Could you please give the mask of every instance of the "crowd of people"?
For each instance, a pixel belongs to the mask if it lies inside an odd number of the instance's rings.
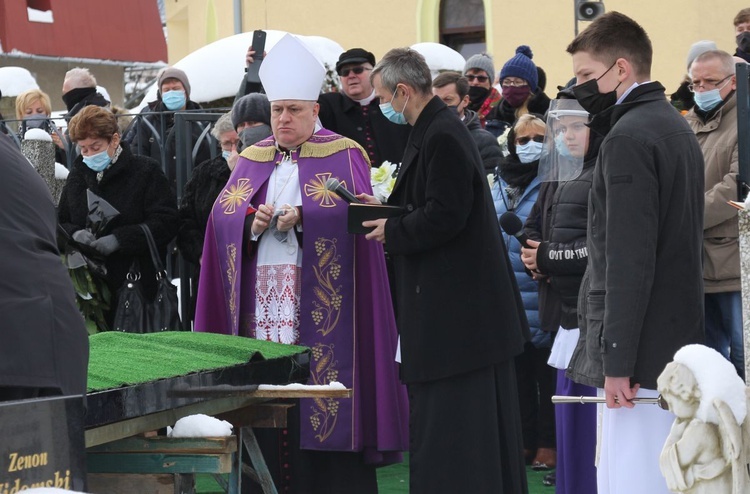
[[[433,79],[422,55],[409,48],[393,48],[379,61],[363,47],[344,50],[335,66],[342,91],[320,94],[326,69],[296,37],[287,34],[264,57],[259,73],[263,91],[238,95],[231,109],[207,126],[194,120],[187,123],[193,148],[189,168],[177,161],[175,113],[202,110],[190,97],[191,84],[185,72],[171,66],[159,72],[157,97],[131,123],[118,118],[88,70],[77,68],[67,73],[62,87],[68,125],[63,133],[52,124],[50,97],[37,89],[16,97],[20,139],[30,127],[51,133],[58,160],[71,166],[56,213],[60,236],[103,258],[108,289],[113,295],[136,268],[141,274],[147,299],[156,289],[149,247],[140,225],[146,223],[164,260],[173,241],[190,268],[183,281],[191,283],[182,318],[191,329],[307,346],[313,351],[309,384],[341,382],[353,390],[353,399],[300,400],[286,432],[258,435],[269,463],[277,488],[297,492],[377,492],[376,468],[401,461],[401,452],[410,452],[410,492],[528,492],[525,467],[549,472],[543,481],[563,494],[670,492],[659,470],[659,454],[672,424],[672,415],[656,407],[634,406],[633,397],[657,397],[657,377],[681,346],[701,342],[721,352],[745,378],[737,213],[727,202],[740,200],[735,64],[750,62],[750,9],[742,9],[734,19],[737,46],[734,56],[707,39],[689,46],[685,79],[668,100],[663,85],[651,79],[652,45],[639,23],[617,12],[603,14],[569,44],[573,78],[559,86],[554,100],[545,95],[546,76],[524,44],[496,71],[493,58],[486,52],[469,57],[462,72],[445,71]],[[328,189],[333,178],[363,203],[376,205],[369,170],[386,162],[398,164],[388,205],[399,208],[397,215],[365,221],[366,236],[347,233],[347,199]],[[25,381],[21,395],[0,378],[0,399],[82,391],[67,376]],[[92,231],[89,210],[93,193],[120,213],[107,228]],[[602,396],[604,406],[552,405],[553,395]],[[81,318],[70,314],[70,298],[56,288],[49,303],[65,305],[71,334]],[[47,223],[38,231],[45,260],[55,250]],[[9,140],[0,135],[3,162],[19,162]],[[520,231],[510,231],[503,219],[511,216],[522,224]],[[114,320],[114,302],[103,318],[108,328]],[[184,188],[177,179],[186,168],[192,172]]]

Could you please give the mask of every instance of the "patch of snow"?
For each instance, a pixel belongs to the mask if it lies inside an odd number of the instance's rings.
[[[40,89],[35,79],[27,69],[15,66],[10,66],[6,67],[0,67],[0,91],[4,97],[11,97],[16,96],[27,90],[34,89]]]
[[[190,100],[202,103],[222,98],[235,96],[245,74],[245,55],[252,42],[253,31],[249,31],[218,40],[195,51],[174,64],[173,66],[182,70],[187,74],[191,87]],[[317,36],[297,36],[321,62],[333,68],[344,49],[336,42],[328,38]],[[286,31],[267,30],[265,49],[267,53],[285,35]],[[131,111],[138,112],[149,102],[156,100],[158,88],[153,84],[145,95],[140,105]]]
[[[41,129],[37,128],[33,128],[26,131],[24,135],[24,140],[34,140],[52,142],[52,137],[48,133]]]
[[[258,390],[274,390],[278,389],[291,390],[343,390],[348,389],[341,383],[336,381],[332,381],[328,384],[324,385],[308,385],[296,383],[292,383],[285,385],[270,385],[262,384],[258,386]]]
[[[54,23],[53,13],[51,10],[43,11],[27,7],[27,13],[29,22],[48,23]]]
[[[69,171],[65,166],[61,164],[56,162],[55,165],[55,178],[61,180],[66,180],[69,174]]]
[[[168,432],[169,437],[220,437],[232,435],[232,425],[228,422],[203,414],[197,414],[184,417],[178,420],[172,430]]]
[[[460,53],[445,45],[433,42],[425,42],[412,45],[411,48],[424,56],[430,70],[433,78],[443,71],[455,71],[462,72],[466,61]]]
[[[98,85],[96,88],[98,93],[102,96],[109,102],[111,103],[111,99],[109,94],[105,87],[101,86]]]

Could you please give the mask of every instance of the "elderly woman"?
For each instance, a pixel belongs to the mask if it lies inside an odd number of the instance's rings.
[[[40,128],[51,135],[52,139],[56,146],[56,161],[62,163],[66,163],[65,152],[65,146],[59,134],[55,131],[55,127],[49,119],[51,115],[51,102],[49,96],[44,92],[38,89],[32,89],[23,92],[16,97],[16,117],[19,122],[19,138],[23,138],[26,130],[33,128]]]
[[[81,153],[74,162],[61,196],[58,213],[59,223],[77,243],[88,245],[104,258],[107,271],[106,282],[112,295],[122,285],[133,261],[138,261],[141,277],[141,285],[146,299],[153,299],[156,291],[155,273],[146,238],[138,224],[146,224],[152,233],[160,255],[164,259],[167,246],[177,233],[178,221],[176,199],[164,174],[155,160],[147,157],[133,155],[128,148],[121,146],[116,118],[109,110],[92,105],[84,108],[70,121],[68,129],[71,140],[78,145]],[[109,227],[95,236],[87,227],[88,203],[87,194],[88,190],[105,200],[120,213]],[[112,308],[104,317],[110,326],[114,316],[114,302]]]

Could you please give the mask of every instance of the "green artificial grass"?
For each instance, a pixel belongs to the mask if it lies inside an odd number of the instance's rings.
[[[219,369],[246,363],[257,353],[268,359],[290,356],[307,351],[305,347],[268,342],[249,338],[208,333],[180,332],[166,332],[143,334],[136,334],[116,332],[104,332],[90,336],[90,354],[88,372],[88,392],[99,391],[204,371]]]

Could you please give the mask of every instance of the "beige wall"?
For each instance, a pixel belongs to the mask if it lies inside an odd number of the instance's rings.
[[[306,0],[243,0],[243,30],[248,31],[256,29],[277,29],[305,35],[317,35],[331,38],[346,49],[356,46],[368,47],[378,58],[392,47],[405,46],[424,41],[437,41],[439,0],[380,0],[376,1],[332,0],[313,2]],[[733,52],[735,47],[732,20],[737,11],[750,5],[747,0],[723,0],[719,3],[694,0],[604,0],[607,11],[619,11],[636,19],[650,35],[654,48],[653,79],[661,81],[670,91],[676,88],[684,74],[686,53],[693,42],[703,39],[713,39],[721,49]],[[548,94],[554,98],[556,85],[563,84],[572,76],[570,58],[564,49],[574,36],[573,0],[485,0],[487,24],[488,48],[495,57],[496,72],[513,54],[519,44],[529,44],[535,54],[534,61],[546,70],[548,77]],[[193,51],[214,40],[234,34],[233,0],[176,0],[166,2],[167,14],[169,63],[174,63]],[[581,22],[578,29],[583,30],[588,23]]]

